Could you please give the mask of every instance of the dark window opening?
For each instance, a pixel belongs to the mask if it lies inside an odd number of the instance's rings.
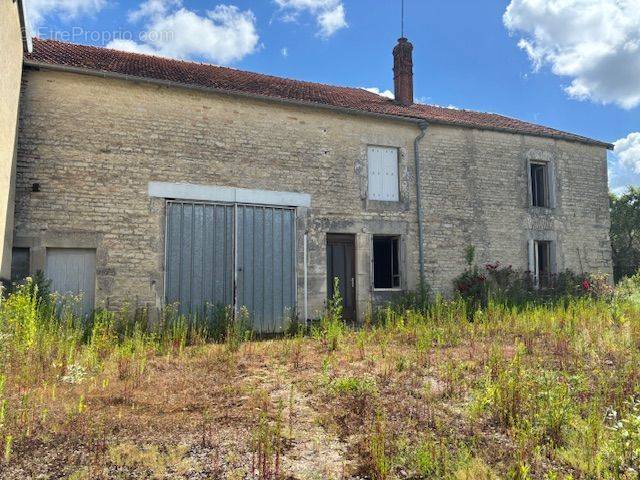
[[[375,236],[373,239],[373,255],[374,277],[374,288],[379,289],[389,289],[400,288],[400,276],[399,263],[400,257],[399,250],[400,244],[399,237],[387,236]]]
[[[535,241],[536,267],[536,272],[538,279],[538,285],[541,287],[545,287],[550,286],[551,282],[552,274],[551,249],[551,241]]]
[[[21,284],[30,274],[30,248],[13,248],[12,251],[11,274],[11,283]]]
[[[532,205],[536,207],[550,207],[549,196],[549,184],[548,165],[545,163],[531,163],[530,168],[532,200]]]

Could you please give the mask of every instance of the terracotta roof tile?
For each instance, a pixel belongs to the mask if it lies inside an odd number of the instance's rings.
[[[431,122],[458,125],[472,128],[496,130],[515,133],[557,138],[613,148],[609,144],[585,137],[495,114],[453,109],[430,105],[416,104],[406,107],[397,104],[391,100],[359,88],[342,87],[283,78],[229,68],[109,49],[34,38],[32,53],[26,54],[25,61],[29,64],[43,64],[76,68],[170,82],[187,85],[296,101],[307,102],[388,115],[421,119]]]

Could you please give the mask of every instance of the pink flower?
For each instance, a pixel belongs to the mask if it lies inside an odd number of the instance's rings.
[[[588,279],[584,279],[582,283],[582,287],[585,291],[590,289],[591,286],[589,281]]]

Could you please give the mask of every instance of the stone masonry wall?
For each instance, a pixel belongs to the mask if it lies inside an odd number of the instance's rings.
[[[474,245],[478,264],[497,261],[524,270],[528,269],[528,240],[553,240],[556,245],[556,271],[568,269],[579,272],[612,274],[606,152],[603,148],[552,139],[477,130],[432,126],[422,152],[424,160],[422,172],[423,196],[426,207],[426,222],[427,274],[435,289],[446,292],[452,288],[451,280],[463,270],[466,245]],[[556,207],[549,209],[530,207],[528,163],[535,160],[549,162]]]
[[[16,211],[16,242],[32,248],[32,271],[43,265],[46,246],[97,248],[97,301],[119,306],[124,300],[160,305],[163,293],[164,229],[164,201],[148,197],[148,181],[178,182],[269,190],[311,193],[311,208],[298,214],[298,293],[302,295],[302,234],[309,231],[309,314],[319,314],[326,300],[326,233],[349,233],[357,235],[357,297],[359,314],[365,313],[371,290],[369,246],[371,233],[403,234],[405,239],[405,287],[416,288],[417,258],[413,158],[409,155],[418,129],[399,122],[371,120],[314,109],[301,109],[212,94],[64,73],[26,70],[23,89]],[[366,163],[367,145],[390,145],[400,148],[401,203],[388,208],[366,201]],[[32,183],[41,184],[41,192],[31,192]]]
[[[164,201],[148,197],[148,181],[174,182],[310,193],[311,208],[298,210],[298,295],[302,304],[302,234],[309,232],[309,314],[319,314],[326,299],[326,233],[351,233],[356,235],[357,291],[358,314],[361,318],[375,296],[371,288],[371,234],[400,234],[403,240],[403,289],[417,288],[418,258],[413,141],[419,131],[411,124],[174,88],[59,72],[26,70],[23,82],[16,202],[16,245],[32,247],[32,271],[43,266],[47,247],[97,248],[97,302],[117,306],[126,301],[161,305],[163,293],[164,231]],[[547,139],[432,125],[423,143],[422,195],[425,208],[427,279],[438,291],[451,292],[451,280],[462,271],[465,246],[475,244],[480,261],[498,260],[526,269],[528,238],[558,237],[558,267],[611,272],[608,233],[606,154],[603,149]],[[367,201],[367,145],[396,146],[400,151],[400,203],[391,205]],[[526,159],[550,160],[557,171],[557,208],[551,212],[528,209]],[[34,182],[41,183],[41,192],[30,191]]]

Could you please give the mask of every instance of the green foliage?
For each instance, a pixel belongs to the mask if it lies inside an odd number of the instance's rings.
[[[386,480],[391,477],[392,469],[392,460],[388,452],[388,444],[389,440],[388,435],[386,421],[382,412],[378,411],[376,414],[372,430],[369,435],[368,443],[371,466],[371,475],[374,480]]]
[[[615,411],[610,411],[610,417],[612,424],[610,428],[612,435],[607,447],[606,456],[613,474],[622,478],[638,478],[640,472],[640,400],[636,398],[632,398],[627,404],[627,411],[621,415]],[[632,474],[634,476],[626,476]]]
[[[277,343],[298,371],[300,350],[325,356],[319,395],[339,413],[335,424],[343,434],[356,436],[367,476],[377,478],[413,478],[492,479],[497,477],[481,456],[507,478],[580,478],[625,479],[640,461],[640,409],[635,401],[627,402],[640,383],[640,304],[636,302],[640,277],[627,280],[614,296],[599,293],[607,289],[592,277],[584,295],[568,294],[554,302],[529,302],[516,307],[491,292],[483,309],[470,309],[466,299],[437,297],[423,308],[384,308],[379,311],[379,322],[351,335],[342,318],[342,299],[335,295],[315,333],[317,344],[300,336]],[[72,308],[48,308],[34,283],[28,283],[0,303],[0,444],[7,461],[13,461],[35,431],[49,435],[54,428],[45,396],[54,397],[56,388],[64,392],[63,424],[80,427],[92,416],[93,396],[102,383],[114,380],[121,402],[134,404],[138,386],[145,383],[152,357],[160,355],[181,356],[189,346],[209,339],[226,342],[219,350],[237,352],[250,335],[248,311],[242,310],[235,320],[228,309],[214,323],[199,323],[168,308],[155,323],[148,323],[145,313],[125,308],[116,312],[99,310],[88,322],[74,315]],[[282,450],[281,414],[264,409],[255,426],[252,446],[256,463],[268,464],[266,471],[277,472]],[[486,456],[482,439],[500,437],[507,447],[498,465]],[[486,282],[492,286],[510,285],[511,273],[495,267],[495,280]],[[467,424],[470,430],[446,430],[440,424],[446,416],[456,416],[453,425]],[[566,276],[567,292],[576,287],[576,278]],[[153,456],[145,449],[131,455]],[[312,381],[304,395],[314,394]],[[414,403],[401,394],[409,390]],[[305,368],[313,363],[305,358]]]
[[[377,384],[374,378],[370,376],[364,376],[362,377],[340,377],[335,379],[330,383],[329,387],[332,392],[339,395],[348,394],[362,396],[370,395],[374,396],[378,394]]]
[[[616,297],[621,300],[625,300],[633,302],[640,305],[640,272],[639,272],[631,276],[623,278],[616,286]]]
[[[422,478],[451,478],[455,468],[455,462],[453,454],[442,440],[438,440],[429,435],[425,439],[421,441],[413,453],[412,463],[415,470]]]
[[[523,344],[518,344],[513,358],[508,361],[495,351],[486,369],[484,384],[472,408],[476,412],[488,412],[491,418],[499,425],[505,428],[513,428],[538,443],[550,444],[556,447],[564,444],[567,432],[575,414],[570,388],[568,380],[551,371],[523,366],[523,360],[526,355],[526,350]]]
[[[321,339],[329,352],[336,351],[339,347],[340,342],[347,330],[346,324],[342,316],[343,308],[343,301],[340,294],[339,283],[337,276],[334,280],[334,292],[332,298],[328,300],[327,310],[320,320],[319,328],[314,329],[314,336]]]
[[[260,412],[258,423],[253,433],[251,446],[253,455],[252,462],[252,472],[258,472],[258,480],[271,480],[280,478],[282,447],[282,407],[280,406],[274,422],[270,420],[266,411]]]
[[[242,307],[239,312],[236,318],[232,318],[227,322],[226,345],[229,352],[237,352],[242,344],[251,338],[250,318],[249,313],[246,307]]]
[[[426,312],[430,304],[430,289],[427,285],[423,290],[405,292],[394,295],[389,302],[389,307],[398,312],[414,311],[415,312]]]
[[[613,259],[614,280],[617,282],[625,277],[634,275],[640,268],[640,188],[630,187],[628,191],[620,196],[610,195],[611,231],[610,229]]]
[[[579,275],[568,270],[552,275],[547,278],[543,287],[537,288],[534,284],[531,272],[515,270],[511,265],[503,266],[500,262],[488,263],[480,268],[475,262],[475,251],[472,246],[466,249],[465,259],[468,266],[466,270],[454,280],[454,286],[458,295],[467,301],[472,311],[485,308],[492,302],[521,307],[533,303],[549,303],[562,302],[569,298],[574,297],[592,296],[598,298],[609,298],[613,295],[613,291],[604,275]]]

